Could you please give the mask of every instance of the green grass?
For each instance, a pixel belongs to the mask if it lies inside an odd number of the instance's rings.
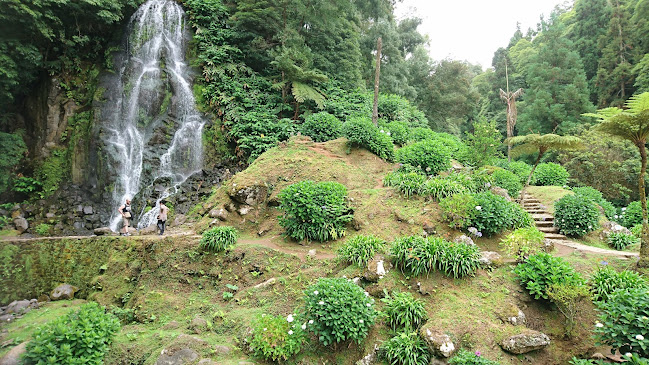
[[[540,201],[542,205],[546,206],[548,212],[552,214],[554,213],[554,202],[569,194],[574,194],[568,190],[561,187],[555,186],[529,186],[526,188],[526,192],[532,195]]]

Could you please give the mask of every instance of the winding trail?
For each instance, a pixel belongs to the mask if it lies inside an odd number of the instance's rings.
[[[548,212],[538,199],[528,193],[522,198],[523,204],[523,208],[532,215],[536,226],[540,231],[544,233],[546,239],[553,243],[559,252],[559,256],[565,256],[575,251],[625,258],[639,257],[639,253],[635,252],[621,251],[606,249],[586,245],[571,240],[564,235],[560,234],[558,228],[554,226],[554,216]]]

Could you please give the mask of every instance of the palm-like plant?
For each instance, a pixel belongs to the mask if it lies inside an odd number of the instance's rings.
[[[519,156],[523,154],[529,154],[538,153],[538,155],[534,165],[529,174],[525,187],[529,185],[533,174],[543,155],[550,150],[567,150],[578,149],[582,147],[582,142],[580,138],[572,136],[562,136],[554,134],[546,134],[542,135],[538,134],[530,134],[528,135],[518,136],[506,139],[505,143],[516,146],[512,150],[512,156]]]
[[[596,128],[605,133],[631,141],[639,150],[641,158],[641,172],[638,179],[639,192],[642,209],[642,240],[640,252],[640,260],[637,266],[649,267],[649,229],[644,177],[646,172],[647,164],[647,158],[646,145],[649,134],[649,91],[632,96],[625,104],[625,110],[617,107],[611,107],[598,110],[596,113],[588,113],[583,115],[599,118],[600,122]]]

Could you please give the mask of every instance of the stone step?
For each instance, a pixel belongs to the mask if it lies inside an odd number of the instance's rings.
[[[559,231],[559,229],[558,228],[553,226],[547,227],[538,227],[537,225],[538,230],[544,233],[558,233]]]
[[[528,213],[533,214],[549,214],[546,210],[540,209],[536,209],[534,210],[526,210]]]
[[[566,240],[567,238],[566,236],[561,234],[555,233],[546,233],[544,234],[546,239],[551,239]]]
[[[551,221],[536,221],[535,223],[537,227],[554,227],[554,222],[553,220]]]
[[[525,198],[523,199],[524,203],[535,203],[539,204],[541,203],[540,200],[539,200],[535,198]]]
[[[543,213],[541,214],[531,214],[532,218],[536,221],[553,221],[554,219],[554,218],[551,214]]]

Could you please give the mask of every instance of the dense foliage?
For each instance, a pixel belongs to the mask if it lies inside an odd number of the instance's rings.
[[[394,292],[390,295],[388,294],[385,298],[381,299],[385,304],[384,312],[388,318],[388,322],[394,331],[402,329],[409,330],[415,330],[425,323],[428,317],[426,311],[424,301],[415,298],[410,292]]]
[[[539,231],[535,226],[529,226],[531,227],[518,228],[501,240],[500,244],[508,255],[515,257],[518,261],[522,261],[528,257],[542,251],[544,248],[544,243],[545,237],[543,233]]]
[[[347,189],[342,184],[334,182],[326,182],[316,183],[307,180],[290,185],[282,190],[279,195],[280,203],[280,209],[284,212],[279,221],[280,225],[285,229],[288,236],[296,240],[304,239],[322,241],[337,239],[345,235],[345,224],[352,219],[352,212],[347,203]]]
[[[238,236],[238,232],[234,227],[228,226],[218,226],[203,232],[199,245],[202,248],[211,252],[219,252],[224,251],[232,247],[236,242]]]
[[[449,276],[459,278],[475,274],[480,265],[480,249],[474,245],[468,245],[461,243],[449,242],[437,237],[431,237],[425,238],[417,236],[399,237],[391,244],[390,251],[396,267],[400,268],[403,272],[411,274],[415,276],[438,270]]]
[[[307,116],[301,127],[302,134],[309,136],[316,142],[323,142],[335,139],[341,136],[342,122],[334,116],[326,112],[320,112]]]
[[[521,208],[518,204],[508,201],[503,197],[495,195],[490,192],[477,193],[473,196],[475,204],[470,221],[470,226],[474,227],[484,234],[491,235],[499,233],[506,229],[527,227],[532,225],[532,219],[530,215]]]
[[[532,177],[532,184],[540,186],[562,186],[566,185],[569,177],[569,174],[564,167],[558,164],[554,163],[542,163],[537,166]]]
[[[530,256],[522,263],[517,266],[514,271],[517,275],[520,282],[535,299],[550,299],[547,292],[550,287],[554,284],[569,284],[580,285],[584,283],[583,279],[566,261],[561,258],[552,256],[551,254],[542,252],[535,255]]]
[[[312,331],[325,346],[333,343],[337,343],[349,340],[359,343],[365,338],[377,315],[374,305],[374,300],[361,288],[350,280],[343,278],[319,278],[316,284],[309,286],[305,293],[305,317],[308,329]]]
[[[427,175],[436,175],[450,167],[450,155],[444,144],[435,140],[426,140],[428,141],[416,142],[408,145],[397,150],[396,155],[396,160],[402,164],[408,164],[421,170],[421,172]]]
[[[559,228],[560,232],[566,235],[580,237],[598,228],[599,226],[599,210],[595,202],[589,199],[585,199],[580,196],[570,194],[556,201],[554,206],[555,210],[555,226]]]
[[[636,238],[634,235],[621,232],[611,232],[607,237],[607,242],[609,246],[617,250],[625,250],[628,246],[640,243],[640,239]]]
[[[381,130],[373,124],[369,118],[361,117],[348,119],[343,125],[342,133],[348,139],[351,144],[365,148],[386,161],[392,161],[394,158],[394,148],[392,140],[386,132]]]
[[[345,241],[341,247],[337,251],[340,258],[348,262],[356,264],[358,266],[363,267],[373,258],[376,253],[380,252],[383,248],[385,241],[372,235],[367,236],[359,235]]]
[[[500,169],[493,172],[492,177],[495,185],[507,190],[508,194],[512,197],[517,198],[519,193],[523,186],[524,185],[520,182],[520,178],[512,172],[504,169]]]
[[[627,207],[621,209],[620,221],[621,224],[628,228],[631,228],[637,225],[642,225],[642,210],[641,203],[638,201],[631,202]]]
[[[621,271],[617,271],[609,266],[605,266],[600,268],[594,272],[589,280],[594,301],[607,301],[612,293],[617,290],[626,290],[634,288],[649,288],[649,282],[641,275],[632,271],[625,270]]]
[[[263,315],[257,318],[252,327],[252,332],[250,336],[247,340],[254,355],[263,359],[281,362],[286,360],[299,353],[304,343],[307,339],[306,324],[301,323],[298,316],[292,314],[287,317],[270,315]]]
[[[401,332],[396,335],[384,343],[381,348],[388,363],[394,365],[428,365],[430,361],[431,356],[425,341],[421,338],[417,332]]]
[[[499,365],[499,363],[482,357],[480,351],[472,352],[464,349],[460,349],[449,361],[449,365]]]
[[[114,315],[106,313],[106,309],[93,302],[84,305],[77,311],[58,318],[41,327],[34,333],[33,338],[27,345],[24,357],[27,364],[43,364],[47,363],[68,364],[103,364],[103,358],[110,346],[114,335],[120,328],[120,322]]]
[[[638,354],[644,357],[649,357],[649,335],[649,312],[649,290],[646,286],[624,290],[617,290],[610,294],[607,301],[596,302],[599,313],[600,311],[599,321],[595,328],[596,335],[601,342],[624,354],[629,352]]]

